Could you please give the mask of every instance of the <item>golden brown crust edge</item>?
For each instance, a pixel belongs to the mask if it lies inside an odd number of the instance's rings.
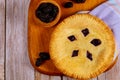
[[[93,75],[85,79],[87,79],[97,77],[97,75],[100,75],[98,74],[103,73],[107,68],[108,70],[108,65],[110,64],[113,59],[113,55],[110,56],[112,57],[108,57],[110,58],[106,61],[109,63],[105,63],[107,64],[103,66],[99,72],[95,75]],[[78,15],[84,15],[89,16],[89,15],[96,19],[98,21],[102,24],[106,26],[108,29],[108,25],[107,25],[101,20],[96,17],[89,14],[75,14]],[[51,45],[53,42],[52,43],[53,39],[55,39],[55,37],[54,33],[57,33],[55,32],[59,30],[57,28],[53,31],[53,35],[52,33],[50,43]],[[111,37],[111,40],[115,42],[113,35],[110,29],[110,27],[107,32],[110,33]],[[56,64],[54,59],[52,59],[55,65],[58,69],[60,69],[60,65]],[[113,48],[112,53],[114,53],[115,49],[115,44],[115,43],[111,45],[113,45],[112,50]],[[49,48],[50,48],[50,52],[53,54],[54,54],[54,51],[51,51],[54,49],[51,49],[52,48],[50,44]],[[73,77],[73,75],[69,75],[63,72],[66,72],[61,70],[61,72],[62,72],[66,75],[72,77]],[[84,80],[84,78],[80,78],[78,75],[76,78],[79,79],[83,79]],[[63,23],[65,20],[67,19],[63,20]],[[58,26],[62,24],[59,24],[57,27],[58,27]],[[72,17],[71,15],[70,17]],[[74,16],[74,15],[73,14],[73,16]],[[51,56],[52,58],[52,55]],[[110,67],[109,66],[109,68],[110,68]],[[74,78],[75,78],[75,77],[74,77]]]

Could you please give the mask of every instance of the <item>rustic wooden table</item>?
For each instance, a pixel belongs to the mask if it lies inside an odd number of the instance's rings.
[[[34,70],[29,61],[28,55],[27,40],[27,18],[28,12],[29,0],[0,0],[0,80],[75,80],[64,76],[52,76],[41,74],[35,70]],[[116,65],[109,71],[103,74],[92,80],[120,80],[120,57]]]

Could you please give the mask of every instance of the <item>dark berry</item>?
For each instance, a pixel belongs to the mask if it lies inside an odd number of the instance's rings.
[[[72,35],[67,38],[71,41],[77,40],[76,39],[74,35]]]
[[[83,3],[87,0],[74,0],[74,2],[79,3]]]
[[[41,6],[37,7],[42,10],[43,9],[47,7],[48,5],[45,4],[47,3],[43,3],[39,5]]]
[[[65,3],[64,4],[64,8],[69,8],[73,7],[73,3],[71,2],[67,2]]]
[[[49,53],[45,52],[40,52],[40,54],[39,55],[42,60],[49,60],[50,58],[50,57]]]
[[[97,46],[101,44],[101,40],[99,39],[94,39],[91,41],[91,45],[92,44],[95,46]]]
[[[93,59],[92,60],[92,55],[88,50],[87,53],[87,58],[92,61]]]
[[[43,14],[44,13],[48,13],[52,11],[52,6],[47,6],[47,7],[42,9]]]
[[[82,32],[85,37],[89,34],[89,30],[86,28],[87,29],[83,29]]]
[[[58,7],[54,5],[51,3],[43,3],[41,4],[40,4],[35,13],[37,18],[46,23],[52,22],[56,17],[59,11]]]
[[[79,56],[78,55],[79,50],[74,50],[72,54],[72,58],[73,57]]]
[[[36,65],[38,67],[45,61],[40,58],[37,58],[35,66]]]

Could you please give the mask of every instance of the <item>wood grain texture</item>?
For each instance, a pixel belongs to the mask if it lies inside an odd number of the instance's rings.
[[[106,80],[106,73],[104,73],[98,76],[98,80]]]
[[[27,53],[28,52],[27,45],[27,18],[28,8],[29,0],[6,0],[6,80],[34,80],[34,71],[29,62],[29,59]]]
[[[69,77],[63,76],[63,80],[77,80]]]
[[[64,76],[63,75],[63,80],[78,80],[80,79],[75,79]],[[92,78],[94,79],[89,79],[92,80],[99,80],[96,78]]]
[[[107,72],[106,71],[105,79],[108,80],[120,80],[120,55],[117,62],[117,63],[112,69]]]
[[[0,80],[76,80],[71,78],[63,76],[64,77],[58,76],[51,76],[43,74],[40,73],[35,70],[34,70],[29,61],[28,55],[27,44],[27,20],[28,8],[30,0],[4,0],[0,0]],[[116,65],[110,70],[107,72],[102,74],[96,78],[90,80],[120,80],[120,55]],[[6,15],[6,23],[5,20],[5,13]],[[6,6],[6,14],[5,12],[5,8]],[[5,6],[5,1],[6,1],[6,5]],[[3,64],[6,63],[5,65]],[[6,46],[5,44],[6,42]]]
[[[44,74],[40,74],[37,70],[35,73],[35,80],[49,80],[50,78],[50,76]]]
[[[61,80],[61,76],[52,76],[51,75],[50,80]]]
[[[0,0],[0,80],[4,80],[4,60],[5,54],[4,56],[5,52],[5,0]]]
[[[43,74],[37,71],[35,71],[35,80],[61,80],[61,76],[51,76]]]

